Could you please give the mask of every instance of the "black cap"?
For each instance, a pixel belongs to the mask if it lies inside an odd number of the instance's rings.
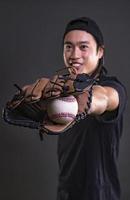
[[[69,32],[73,30],[82,30],[87,32],[91,34],[95,39],[98,45],[100,46],[104,45],[104,42],[102,33],[99,28],[95,21],[87,17],[81,17],[70,21],[67,25],[65,30],[63,40],[65,36],[68,32]]]

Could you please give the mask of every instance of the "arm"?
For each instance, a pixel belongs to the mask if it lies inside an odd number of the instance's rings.
[[[93,87],[92,101],[91,106],[89,112],[89,114],[97,114],[99,115],[105,112],[106,111],[112,111],[116,109],[118,107],[119,103],[119,97],[118,93],[114,88],[110,87],[106,87],[106,86],[104,87],[97,85]]]

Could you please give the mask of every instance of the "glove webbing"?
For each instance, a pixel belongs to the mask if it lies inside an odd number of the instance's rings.
[[[52,96],[52,93],[54,90],[55,85],[60,86],[62,91],[60,95],[63,96],[69,95],[68,89],[69,91],[69,86],[65,86],[65,83],[69,80],[74,81],[75,79],[69,76],[71,74],[64,74],[64,76],[63,74],[61,78],[61,74],[60,76],[59,74],[56,80],[55,79],[55,83],[54,81],[50,81],[53,85],[51,91],[50,89],[49,93],[50,91]],[[62,85],[59,83],[57,83],[57,80],[58,79],[61,79],[62,80],[61,84],[62,83],[64,84]],[[74,88],[74,91],[71,91],[70,94],[72,94],[76,92],[76,88]]]
[[[85,110],[86,111],[78,114],[77,115],[75,121],[78,122],[81,120],[85,119],[88,114],[91,107],[92,100],[92,96],[93,86],[96,84],[93,84],[90,88],[88,92],[88,96],[87,107]]]

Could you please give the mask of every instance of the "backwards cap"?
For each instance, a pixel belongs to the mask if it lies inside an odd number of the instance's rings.
[[[100,46],[104,45],[104,42],[102,33],[99,28],[95,21],[94,21],[91,19],[87,17],[80,17],[82,18],[78,18],[70,21],[67,25],[65,30],[63,40],[65,36],[68,32],[69,32],[73,30],[82,30],[87,32],[91,34],[95,39],[98,45]]]

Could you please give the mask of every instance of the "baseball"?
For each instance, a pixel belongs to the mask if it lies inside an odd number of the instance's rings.
[[[56,98],[58,99],[54,99],[49,102],[47,106],[47,112],[50,119],[51,120],[54,122],[58,123],[59,124],[66,124],[74,120],[77,114],[78,110],[78,104],[76,98],[74,96],[70,95],[71,96]]]

